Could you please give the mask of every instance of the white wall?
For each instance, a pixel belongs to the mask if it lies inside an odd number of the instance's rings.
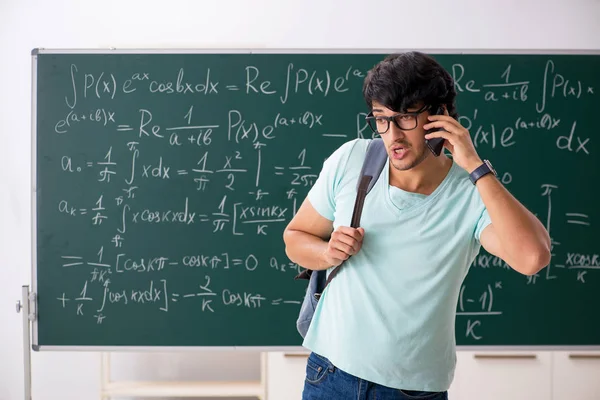
[[[22,399],[22,365],[21,316],[16,313],[13,305],[20,295],[21,285],[30,284],[30,163],[30,52],[32,48],[162,47],[247,48],[318,48],[523,49],[600,49],[600,0],[504,0],[495,2],[476,0],[433,1],[377,0],[368,8],[365,0],[300,0],[296,2],[281,0],[184,1],[116,0],[93,1],[89,0],[0,0],[0,126],[2,157],[0,172],[0,258],[0,396],[1,400]],[[192,378],[195,374],[211,379],[256,379],[258,375],[258,354],[212,353],[169,357],[156,355],[161,361],[158,372],[148,366],[149,355],[119,357],[115,377]],[[99,382],[99,358],[96,354],[34,353],[33,358],[34,400],[96,399]]]

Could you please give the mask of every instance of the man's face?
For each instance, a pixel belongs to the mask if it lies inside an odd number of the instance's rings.
[[[408,170],[417,166],[431,154],[425,142],[423,125],[427,123],[428,110],[417,115],[411,114],[400,114],[385,107],[377,102],[373,102],[372,111],[375,117],[399,115],[395,119],[401,127],[411,128],[417,126],[413,129],[400,129],[393,121],[389,123],[389,129],[380,136],[385,144],[391,164],[395,169],[402,171]],[[414,107],[409,107],[406,113],[415,112],[422,108],[422,104],[419,104]],[[377,125],[384,126],[388,122],[382,121]]]

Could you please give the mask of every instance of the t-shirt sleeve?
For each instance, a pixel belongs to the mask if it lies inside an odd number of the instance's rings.
[[[351,151],[356,141],[354,140],[345,143],[333,152],[324,162],[318,177],[308,193],[307,197],[313,207],[320,215],[329,220],[333,221],[336,207],[335,200],[336,190],[343,176],[343,173]]]
[[[480,238],[483,231],[490,223],[491,225],[491,220],[489,215],[487,209],[484,207],[477,222],[475,232],[475,236],[476,240],[480,243]]]

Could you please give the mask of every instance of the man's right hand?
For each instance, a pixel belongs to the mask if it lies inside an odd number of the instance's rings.
[[[342,262],[346,260],[352,255],[357,254],[360,249],[361,248],[364,236],[364,228],[355,228],[340,226],[332,233],[324,256],[327,263],[333,267],[339,266]]]

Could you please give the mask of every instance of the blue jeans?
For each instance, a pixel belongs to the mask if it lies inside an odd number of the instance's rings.
[[[448,392],[429,392],[395,389],[358,378],[343,371],[334,366],[327,358],[312,352],[307,361],[305,382],[302,400],[396,400],[448,400]]]

